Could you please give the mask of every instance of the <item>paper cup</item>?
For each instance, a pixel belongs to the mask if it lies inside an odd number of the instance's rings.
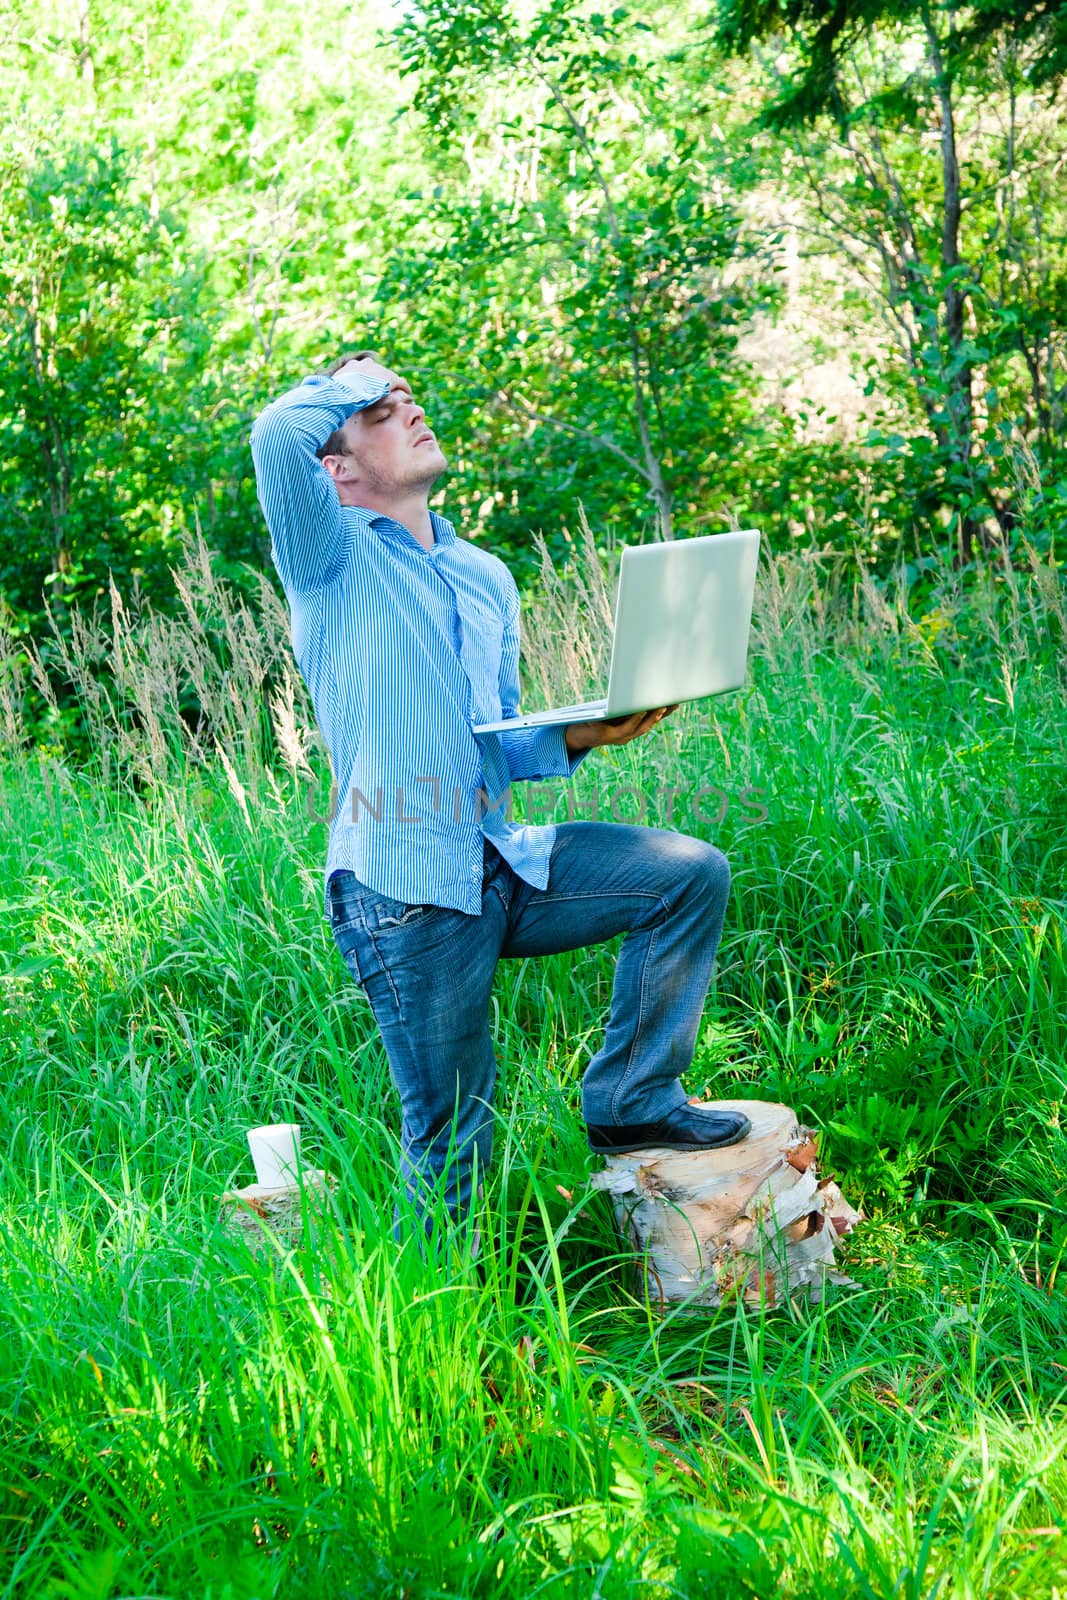
[[[300,1159],[300,1124],[279,1124],[259,1127],[248,1131],[247,1136],[256,1172],[257,1183],[264,1188],[282,1188],[294,1186],[299,1181]]]

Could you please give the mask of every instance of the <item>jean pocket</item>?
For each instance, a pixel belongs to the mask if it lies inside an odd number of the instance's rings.
[[[336,935],[354,927],[365,926],[365,906],[369,893],[348,870],[333,874],[329,886],[329,918],[332,931]]]
[[[358,984],[364,985],[369,975],[377,966],[373,944],[361,915],[347,916],[343,913],[335,917],[332,927],[334,942],[351,975]]]
[[[374,900],[367,908],[368,924],[379,931],[404,926],[409,926],[427,919],[438,908],[427,904],[410,904],[383,896],[376,896]]]

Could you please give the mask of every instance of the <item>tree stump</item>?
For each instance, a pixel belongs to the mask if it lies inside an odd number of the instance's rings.
[[[654,1148],[609,1157],[592,1182],[610,1195],[617,1225],[638,1254],[639,1287],[661,1303],[689,1300],[698,1305],[715,1306],[736,1298],[773,1305],[789,1295],[817,1303],[828,1283],[856,1286],[834,1266],[834,1243],[863,1219],[845,1200],[832,1176],[817,1176],[815,1132],[801,1125],[788,1107],[773,1103],[733,1100],[708,1103],[709,1108],[743,1112],[751,1120],[751,1131],[740,1144],[716,1150],[680,1152]]]
[[[277,1187],[257,1183],[223,1194],[220,1201],[222,1222],[227,1232],[243,1241],[254,1254],[261,1255],[269,1243],[269,1236],[272,1232],[286,1250],[313,1243],[318,1236],[317,1224],[330,1205],[336,1180],[321,1170],[308,1168],[302,1171],[300,1182]]]

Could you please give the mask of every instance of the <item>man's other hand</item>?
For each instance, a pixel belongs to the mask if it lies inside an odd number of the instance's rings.
[[[565,729],[565,740],[568,751],[573,754],[603,745],[622,745],[650,731],[677,708],[677,703],[670,706],[632,714],[607,721],[568,724]]]

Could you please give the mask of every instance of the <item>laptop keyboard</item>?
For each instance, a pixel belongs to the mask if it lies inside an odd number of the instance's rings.
[[[536,717],[541,720],[558,721],[574,713],[584,713],[588,715],[594,715],[605,709],[607,703],[606,698],[598,701],[580,703],[551,709],[547,711],[531,714],[531,718]]]
[[[606,710],[607,698],[596,701],[586,702],[534,713],[526,713],[499,725],[497,731],[502,732],[513,726],[540,726],[546,724],[564,724],[570,721],[581,721],[594,720]],[[473,731],[478,732],[477,726]]]

